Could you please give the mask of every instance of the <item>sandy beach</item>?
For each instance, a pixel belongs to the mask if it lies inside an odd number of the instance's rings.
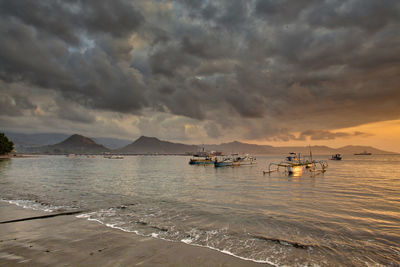
[[[17,158],[27,158],[36,157],[40,155],[24,154],[12,153],[10,154],[2,154],[0,155],[0,159],[4,159]]]
[[[34,266],[120,266],[228,266],[260,266],[260,264],[244,260],[206,248],[187,245],[179,242],[172,242],[146,237],[142,237],[132,233],[127,233],[120,230],[107,227],[99,223],[87,221],[86,219],[76,218],[75,214],[55,217],[0,224],[0,266],[9,266],[19,264]],[[2,222],[51,214],[47,212],[26,209],[0,201],[0,217]]]

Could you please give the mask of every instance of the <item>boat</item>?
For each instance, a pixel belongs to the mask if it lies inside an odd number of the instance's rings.
[[[303,156],[299,153],[290,152],[288,156],[282,161],[278,163],[270,163],[268,166],[268,171],[263,171],[264,174],[269,174],[273,172],[279,172],[283,167],[284,172],[290,175],[295,176],[301,176],[304,171],[314,172],[325,172],[328,165],[325,161],[317,161],[312,159],[311,148],[309,156]]]
[[[251,156],[248,154],[247,154],[242,157],[238,157],[237,160],[238,160],[240,165],[242,166],[243,165],[253,165],[257,163],[256,158],[256,157]]]
[[[220,152],[214,152],[216,151],[210,152],[208,152],[204,151],[204,147],[203,150],[193,155],[191,159],[190,157],[189,164],[192,165],[200,165],[213,164],[215,160],[215,155],[216,155]]]
[[[330,159],[331,160],[342,160],[342,158],[341,154],[334,154],[336,155],[332,155]]]
[[[214,162],[214,166],[217,167],[236,166],[253,165],[257,163],[256,158],[247,154],[243,156],[239,156],[238,154],[231,154],[230,156],[226,156],[221,159],[220,159],[216,157],[215,161]]]
[[[106,158],[111,159],[125,159],[123,158],[125,157],[116,155],[112,155]]]
[[[235,162],[233,158],[229,157],[225,157],[221,160],[216,159],[214,162],[214,166],[216,167],[220,167],[233,166],[238,163],[236,162]]]
[[[356,153],[353,155],[372,155],[372,153],[365,151],[364,151],[360,153]]]
[[[216,158],[214,162],[214,166],[217,167],[235,166],[239,166],[240,162],[238,160],[238,154],[232,154],[229,156],[225,156],[221,159],[217,157]]]

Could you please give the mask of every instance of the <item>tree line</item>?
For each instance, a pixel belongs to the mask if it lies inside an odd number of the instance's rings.
[[[8,139],[8,138],[4,133],[0,133],[0,155],[9,153],[10,152],[14,149],[14,143]]]

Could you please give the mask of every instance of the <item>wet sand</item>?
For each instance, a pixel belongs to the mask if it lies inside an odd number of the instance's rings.
[[[78,266],[203,266],[262,266],[259,264],[244,260],[206,248],[187,245],[179,242],[172,242],[146,237],[142,237],[132,233],[127,233],[120,230],[107,227],[98,223],[75,217],[75,214],[62,216],[0,224],[0,266],[12,266],[18,264],[33,266],[63,266],[67,265]],[[51,214],[46,212],[26,209],[0,201],[0,221],[6,221]]]
[[[26,154],[20,154],[16,153],[13,153],[9,154],[0,154],[0,159],[4,159],[17,158],[27,158],[36,157],[40,155]]]

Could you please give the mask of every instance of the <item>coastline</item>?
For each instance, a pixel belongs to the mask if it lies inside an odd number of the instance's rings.
[[[18,158],[25,158],[36,157],[40,155],[23,154],[13,153],[9,153],[11,154],[0,154],[0,159]]]
[[[127,233],[120,230],[107,227],[99,223],[89,221],[72,215],[30,220],[0,224],[0,265],[7,265],[24,264],[36,266],[50,265],[57,266],[63,265],[86,266],[121,266],[132,265],[155,266],[260,266],[261,264],[245,260],[210,249],[202,247],[188,245],[181,242],[174,242],[140,236],[133,233]],[[1,222],[51,214],[47,212],[27,209],[4,202],[0,202],[0,212]],[[262,264],[264,266],[272,266],[267,264]]]

